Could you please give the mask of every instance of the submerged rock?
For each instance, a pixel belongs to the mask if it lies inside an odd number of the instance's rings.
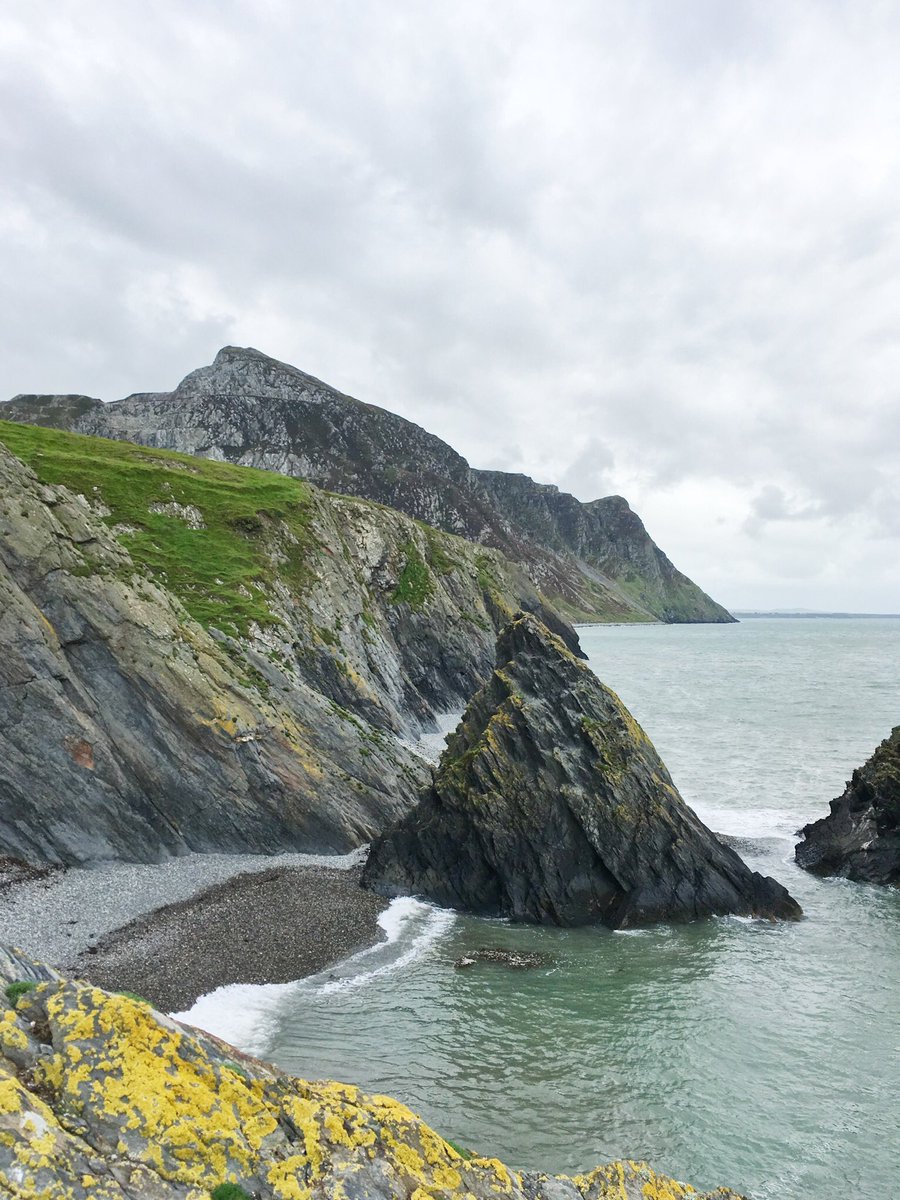
[[[900,726],[897,726],[862,767],[855,770],[842,795],[831,802],[829,815],[804,827],[800,832],[804,840],[797,845],[794,856],[801,867],[819,875],[839,875],[858,881],[893,884],[900,884]]]
[[[364,874],[365,884],[386,895],[417,894],[449,907],[524,921],[568,925],[599,923],[619,928],[726,913],[796,919],[802,910],[781,885],[750,870],[733,850],[721,844],[683,801],[652,744],[621,702],[534,617],[519,613],[497,640],[497,666],[489,682],[474,697],[440,762],[432,787],[424,793],[415,809],[374,843]]]
[[[575,1178],[516,1172],[495,1159],[460,1152],[402,1104],[383,1096],[368,1096],[348,1084],[298,1080],[223,1043],[154,1011],[146,1002],[64,979],[15,951],[0,947],[0,1195],[75,1200],[207,1200],[224,1184],[254,1200],[383,1200],[457,1195],[486,1200],[672,1200],[690,1195],[696,1200],[741,1200],[728,1189],[701,1196],[639,1162],[615,1162]]]
[[[483,947],[468,951],[462,956],[454,961],[454,968],[465,968],[483,962],[505,966],[509,968],[518,970],[539,968],[547,965],[550,960],[547,956],[539,952],[531,951],[517,951],[494,947]]]

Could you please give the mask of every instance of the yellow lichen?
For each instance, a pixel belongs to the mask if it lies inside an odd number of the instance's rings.
[[[188,1200],[205,1200],[219,1182],[236,1182],[251,1190],[265,1180],[276,1200],[310,1200],[322,1196],[347,1200],[349,1178],[358,1177],[357,1191],[365,1192],[376,1179],[378,1191],[414,1200],[485,1200],[489,1195],[523,1200],[523,1179],[494,1158],[464,1158],[402,1103],[383,1096],[366,1096],[350,1085],[296,1081],[247,1061],[246,1072],[235,1072],[232,1051],[192,1033],[141,1004],[84,985],[53,981],[36,990],[29,1002],[50,1026],[55,1052],[39,1058],[30,1074],[17,1079],[12,1063],[0,1056],[0,1148],[5,1168],[0,1168],[0,1193],[44,1200],[122,1200],[118,1182],[84,1170],[97,1157],[113,1152],[148,1195],[183,1195]],[[684,1200],[692,1189],[654,1173],[643,1163],[609,1164],[573,1181],[580,1192],[600,1200],[618,1200],[639,1195],[645,1200]],[[6,1015],[0,1023],[0,1034],[24,1032]]]
[[[15,1012],[11,1010],[6,1010],[0,1023],[0,1052],[5,1054],[9,1050],[26,1050],[28,1046],[28,1037],[19,1024]]]

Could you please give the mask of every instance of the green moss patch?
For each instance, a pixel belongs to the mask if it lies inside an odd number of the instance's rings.
[[[396,587],[390,598],[393,604],[405,603],[415,609],[421,609],[434,593],[434,584],[427,564],[413,542],[406,542],[401,549],[406,559]]]
[[[18,1002],[21,997],[31,991],[37,986],[33,981],[15,981],[6,986],[4,993],[11,1008],[16,1008]]]
[[[63,485],[110,509],[104,521],[115,530],[118,541],[128,550],[138,571],[154,578],[174,593],[198,623],[244,637],[253,621],[263,626],[277,621],[267,603],[267,590],[277,576],[294,591],[302,591],[309,574],[309,557],[315,544],[310,532],[311,490],[304,482],[272,473],[115,441],[0,421],[0,440],[46,484]],[[194,529],[175,507],[198,510],[204,527]],[[165,505],[168,512],[150,510]]]

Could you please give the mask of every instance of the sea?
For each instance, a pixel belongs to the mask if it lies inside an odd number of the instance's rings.
[[[731,625],[582,627],[579,632],[593,670],[621,697],[654,742],[685,799],[712,829],[728,836],[750,866],[784,883],[805,909],[801,923],[777,923],[731,918],[632,932],[535,928],[460,916],[411,899],[396,900],[381,918],[387,940],[316,977],[284,986],[225,988],[198,1002],[191,1018],[303,1077],[340,1079],[402,1099],[451,1141],[521,1169],[574,1173],[614,1158],[640,1159],[700,1189],[727,1185],[757,1200],[858,1200],[900,1197],[900,890],[809,876],[792,862],[797,829],[824,814],[851,774],[900,720],[900,618],[771,617]],[[453,963],[471,949],[494,946],[543,953],[546,965],[526,971],[488,963],[460,970]]]

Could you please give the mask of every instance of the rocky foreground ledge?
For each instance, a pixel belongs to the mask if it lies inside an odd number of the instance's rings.
[[[663,1177],[641,1162],[615,1162],[573,1178],[512,1171],[498,1161],[458,1150],[400,1103],[382,1096],[367,1096],[349,1084],[301,1081],[153,1010],[146,1002],[67,979],[16,951],[0,947],[0,1118],[0,1194],[20,1200],[213,1200],[276,1200],[423,1200],[456,1197],[472,1200],[668,1200],[742,1200],[728,1188],[698,1195],[691,1186]]]

